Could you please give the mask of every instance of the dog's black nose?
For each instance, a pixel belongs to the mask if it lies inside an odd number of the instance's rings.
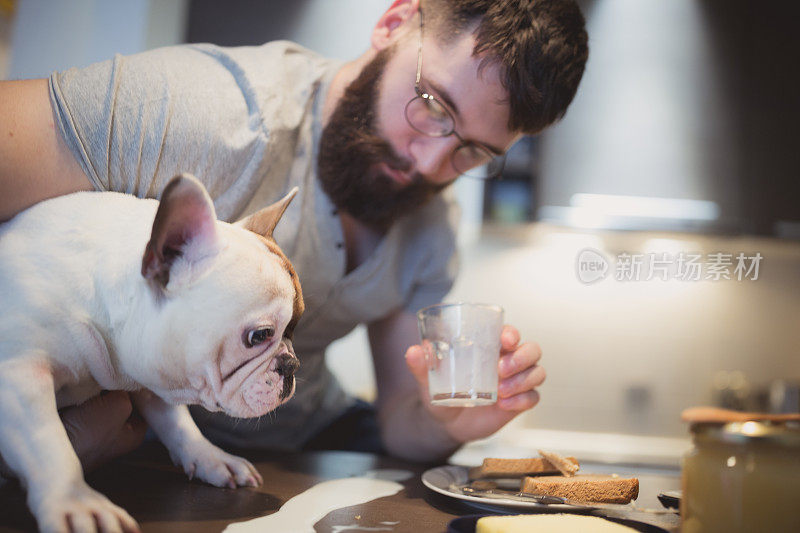
[[[300,364],[297,358],[288,353],[283,353],[277,356],[278,362],[276,370],[278,374],[287,377],[293,376],[295,372],[299,369]]]

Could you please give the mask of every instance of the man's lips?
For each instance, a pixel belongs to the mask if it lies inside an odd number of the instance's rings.
[[[379,167],[380,171],[391,179],[396,183],[403,186],[410,184],[413,180],[411,175],[401,170],[396,169],[390,166],[386,163],[381,163]]]

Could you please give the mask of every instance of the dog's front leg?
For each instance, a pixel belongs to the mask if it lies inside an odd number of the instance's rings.
[[[263,482],[259,473],[249,461],[227,453],[207,440],[202,434],[190,415],[188,408],[184,405],[170,405],[150,391],[143,390],[132,394],[135,404],[144,418],[168,450],[174,463],[183,468],[190,479],[196,477],[218,487],[257,486]]]
[[[124,510],[110,502],[106,497],[89,487],[84,480],[81,465],[58,415],[55,399],[55,387],[52,371],[48,364],[28,358],[2,361],[0,365],[0,451],[9,469],[17,475],[26,488],[29,507],[37,520],[40,530],[47,532],[86,531],[138,531],[138,525]]]

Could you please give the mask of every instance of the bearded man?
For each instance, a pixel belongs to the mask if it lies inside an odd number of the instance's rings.
[[[583,17],[573,0],[396,0],[372,29],[370,49],[357,59],[342,65],[286,41],[255,47],[226,48],[203,44],[169,47],[53,74],[49,79],[0,83],[0,150],[0,221],[45,198],[80,190],[110,190],[157,198],[169,179],[179,172],[191,172],[205,183],[221,220],[237,220],[280,198],[295,185],[301,189],[273,234],[300,276],[307,310],[294,332],[295,349],[302,363],[295,398],[269,418],[251,423],[193,408],[195,419],[209,439],[227,447],[284,450],[334,448],[384,452],[412,460],[441,460],[466,442],[488,436],[539,401],[538,388],[545,376],[536,342],[521,343],[517,329],[507,325],[502,332],[497,404],[475,408],[434,407],[427,398],[427,366],[418,339],[415,311],[442,300],[452,286],[456,272],[455,230],[458,214],[445,189],[462,174],[491,179],[501,172],[504,154],[521,136],[536,134],[562,117],[576,92],[588,54]],[[348,397],[324,364],[325,348],[361,323],[367,324],[377,383],[375,406]],[[88,406],[100,429],[81,422],[71,436],[86,462],[123,452],[138,443],[142,432],[118,421],[131,411],[124,393],[106,399],[113,407]],[[87,413],[75,410],[63,416],[83,420]]]

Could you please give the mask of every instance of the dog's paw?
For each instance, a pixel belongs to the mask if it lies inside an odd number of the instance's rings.
[[[116,533],[120,532],[131,533],[136,533],[140,531],[137,523],[125,510],[114,504],[104,496],[87,485],[83,484],[61,494],[50,494],[43,498],[41,503],[34,512],[40,530],[45,533],[78,533],[89,532]]]
[[[248,486],[255,487],[263,484],[263,479],[254,466],[247,460],[227,453],[221,449],[206,441],[207,442],[197,442],[181,451],[180,457],[173,457],[191,479],[197,478],[218,487],[236,488],[238,486]]]

